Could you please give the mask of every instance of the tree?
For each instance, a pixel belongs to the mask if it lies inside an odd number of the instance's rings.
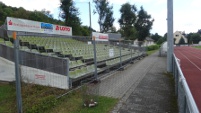
[[[114,26],[113,25],[110,29],[110,32],[113,33],[117,33],[116,27]]]
[[[179,41],[179,44],[185,44],[185,41],[182,37]]]
[[[62,11],[61,18],[63,18],[65,21],[65,25],[70,26],[73,28],[73,34],[76,35],[81,35],[81,30],[80,32],[81,21],[79,17],[78,18],[79,13],[77,8],[74,6],[74,2],[71,0],[61,0],[61,5],[60,7]]]
[[[94,13],[98,13],[99,17],[98,21],[100,28],[100,32],[108,32],[108,31],[113,25],[113,23],[115,19],[113,17],[113,10],[112,12],[113,6],[110,6],[108,1],[106,0],[94,0],[96,12],[95,10]]]
[[[135,24],[135,27],[138,32],[138,40],[140,41],[144,41],[144,40],[148,35],[149,37],[150,31],[152,28],[152,26],[154,21],[155,20],[151,19],[151,15],[147,14],[147,13],[143,8],[141,5],[140,11],[139,11],[137,16],[137,20]]]
[[[200,36],[198,33],[193,33],[191,37],[193,44],[197,44],[201,41],[201,37]]]
[[[137,32],[135,28],[135,23],[137,16],[136,17],[137,7],[136,9],[135,5],[131,5],[130,3],[126,3],[124,4],[123,4],[120,10],[121,16],[121,17],[118,22],[119,22],[121,29],[121,33],[124,38],[125,36],[125,39],[131,40],[135,40],[137,37]]]
[[[160,45],[164,42],[167,41],[167,33],[165,33],[163,37],[160,38],[157,42],[158,45]]]
[[[154,33],[156,34],[152,34],[151,37],[154,41],[155,42],[156,42],[161,38],[163,37],[157,34],[159,33]]]
[[[87,26],[81,26],[82,37],[83,36],[90,36],[90,34],[91,32],[89,27]]]

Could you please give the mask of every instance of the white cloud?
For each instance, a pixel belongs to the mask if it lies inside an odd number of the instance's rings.
[[[116,20],[114,24],[119,29],[118,20],[120,16],[119,9],[122,4],[128,2],[136,5],[139,10],[139,6],[143,6],[146,11],[155,19],[153,26],[153,29],[150,31],[153,33],[158,33],[161,35],[165,35],[163,34],[167,32],[167,20],[166,22],[167,14],[167,0],[109,0],[110,3],[114,5],[114,7],[117,7],[114,12],[114,17]],[[200,7],[201,1],[199,0],[174,0],[174,31],[178,30],[181,31],[191,32],[195,32],[199,29],[201,29],[201,25],[200,18],[201,18],[200,11]],[[60,0],[0,0],[1,1],[7,5],[15,7],[22,7],[26,9],[31,11],[36,10],[41,11],[39,10],[45,9],[51,11],[52,14],[53,12],[54,17],[57,18],[59,12],[58,8],[60,4]],[[80,12],[84,15],[80,16],[82,21],[84,25],[88,25],[89,21],[86,17],[87,14],[88,16],[88,7],[86,3],[84,4],[79,4],[80,6],[81,11]],[[99,29],[99,27],[97,21],[98,16],[96,15],[92,15],[92,24],[95,29]],[[94,0],[74,0],[76,4],[76,2],[87,2],[91,1],[92,2]],[[94,8],[93,3],[92,5],[92,11]]]
[[[56,10],[59,6],[60,2],[60,0],[0,0],[7,5],[15,7],[22,7],[28,10],[32,11],[36,10],[41,11],[43,9],[45,9],[51,11],[52,13],[55,12],[55,8]]]

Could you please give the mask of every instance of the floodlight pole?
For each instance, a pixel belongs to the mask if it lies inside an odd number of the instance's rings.
[[[167,72],[172,72],[172,66],[173,62],[172,64],[173,56],[173,50],[174,52],[173,47],[173,0],[167,0],[167,12],[168,10],[167,14],[168,12],[167,17],[167,24],[168,28],[167,39],[168,46],[167,49],[168,47],[167,56]]]

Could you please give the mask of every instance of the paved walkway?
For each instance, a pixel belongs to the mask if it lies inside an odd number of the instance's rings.
[[[99,94],[103,96],[107,96],[111,97],[118,98],[120,99],[119,103],[114,109],[111,113],[177,113],[177,109],[174,107],[177,107],[175,102],[176,100],[174,96],[174,92],[173,81],[168,75],[165,75],[166,69],[166,58],[164,57],[158,57],[158,52],[157,52],[130,66],[123,71],[120,71],[113,75],[101,81],[101,83],[99,87]]]

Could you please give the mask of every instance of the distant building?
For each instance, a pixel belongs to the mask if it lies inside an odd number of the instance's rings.
[[[181,31],[176,31],[174,34],[174,36],[175,44],[179,44],[180,40],[183,39],[185,43],[187,43],[187,39],[183,34]]]
[[[154,45],[155,44],[153,39],[149,37],[145,37],[147,38],[142,42],[138,41],[138,39],[134,40],[133,46],[134,45],[135,46],[139,46],[139,43],[142,43],[141,47],[142,46],[147,46]]]

